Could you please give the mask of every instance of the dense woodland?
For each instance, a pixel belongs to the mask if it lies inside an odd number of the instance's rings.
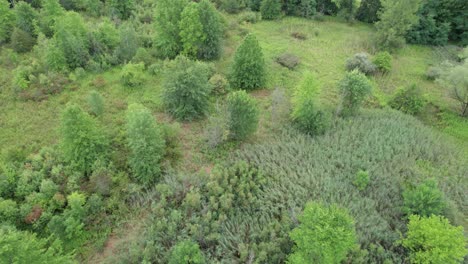
[[[62,0],[0,0],[0,263],[168,263],[172,264],[233,263],[427,263],[435,264],[468,263],[468,1],[462,0]]]

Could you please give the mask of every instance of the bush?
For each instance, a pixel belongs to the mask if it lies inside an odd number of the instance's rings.
[[[359,170],[357,174],[356,173],[355,178],[353,182],[353,185],[361,191],[364,191],[367,187],[370,181],[369,173],[367,171]]]
[[[316,13],[316,4],[317,6],[316,0],[286,0],[286,1],[283,5],[283,9],[285,10],[287,15],[298,16],[308,18],[312,18]]]
[[[181,127],[177,122],[172,124],[166,124],[162,125],[162,133],[164,137],[165,145],[164,156],[164,160],[168,160],[172,165],[176,164],[181,158],[183,153],[182,152],[180,136],[181,132]]]
[[[262,0],[260,11],[262,15],[262,18],[268,20],[272,20],[280,18],[282,14],[281,13],[281,4],[280,0]]]
[[[227,140],[229,136],[229,123],[228,125],[229,118],[226,107],[220,106],[217,103],[216,107],[216,111],[213,115],[209,117],[207,126],[205,129],[205,135],[207,143],[210,148],[214,148],[218,146]]]
[[[120,41],[115,53],[120,62],[126,63],[132,60],[136,53],[138,49],[139,45],[138,41],[137,34],[134,28],[131,24],[127,22],[120,26],[119,32],[120,34]]]
[[[356,247],[356,235],[353,220],[346,210],[333,205],[328,207],[321,204],[310,202],[306,204],[303,214],[298,218],[300,225],[292,230],[290,234],[291,239],[296,243],[292,253],[288,258],[288,263],[297,264],[307,263],[312,260],[317,263],[341,263],[346,257],[349,251]]]
[[[177,56],[182,49],[182,45],[181,38],[179,32],[180,32],[179,23],[181,19],[181,15],[184,9],[190,1],[186,0],[159,0],[156,5],[155,23],[156,31],[158,34],[155,45],[158,50],[159,54],[164,58],[173,58]]]
[[[211,90],[211,86],[208,81],[208,71],[206,65],[192,61],[182,56],[179,56],[167,66],[164,81],[163,101],[169,113],[178,119],[185,120],[190,120],[204,116],[209,106],[209,97]]]
[[[135,55],[132,59],[132,63],[137,63],[135,64],[143,63],[145,67],[146,67],[150,65],[152,61],[152,57],[149,53],[145,48],[139,47],[137,50]]]
[[[370,82],[365,75],[356,70],[348,72],[344,78],[339,84],[339,88],[341,92],[342,98],[341,108],[339,112],[342,116],[347,116],[356,114],[365,98],[371,93],[372,86]]]
[[[415,115],[419,114],[426,105],[426,101],[423,96],[421,90],[414,84],[404,89],[399,89],[393,97],[389,103],[390,107],[401,111],[408,114]]]
[[[96,116],[100,116],[103,114],[104,110],[104,100],[101,94],[94,90],[90,92],[87,99],[89,108],[91,113]]]
[[[196,59],[202,42],[205,40],[206,36],[203,30],[203,26],[201,22],[200,10],[198,7],[198,3],[192,2],[186,6],[181,14],[181,19],[179,23],[180,32],[179,33],[182,45],[182,54],[192,59]]]
[[[256,12],[248,11],[246,11],[239,15],[238,21],[239,23],[243,22],[247,22],[252,24],[257,23],[260,19],[260,18]]]
[[[449,68],[445,70],[438,81],[443,85],[449,88],[451,97],[457,101],[460,105],[460,116],[468,116],[468,78],[465,77],[468,76],[468,59],[465,59],[464,63]]]
[[[36,43],[36,39],[27,32],[22,30],[18,28],[14,28],[13,32],[11,36],[11,44],[14,50],[19,53],[22,53],[30,51]]]
[[[177,243],[173,248],[169,260],[168,264],[184,264],[188,263],[195,264],[205,264],[205,259],[197,243],[189,240],[185,240]]]
[[[434,215],[427,217],[412,215],[409,220],[407,236],[402,241],[402,245],[410,251],[410,259],[412,263],[443,263],[452,264],[461,263],[468,252],[466,248],[466,240],[463,233],[463,227],[457,227],[451,226],[448,220],[443,217]]]
[[[373,62],[379,71],[386,73],[390,71],[392,67],[392,57],[389,52],[383,51],[385,52],[380,52],[375,55]]]
[[[141,183],[145,185],[148,185],[155,182],[159,177],[161,173],[160,164],[164,155],[164,149],[165,143],[163,134],[150,111],[142,106],[133,104],[129,106],[127,117],[127,135],[128,145],[131,152],[128,161],[134,177]]]
[[[276,58],[276,62],[285,67],[286,67],[291,70],[295,69],[299,64],[301,59],[293,54],[288,53],[284,53],[282,54]]]
[[[226,104],[227,106],[228,116],[229,138],[236,140],[242,140],[246,138],[257,130],[259,117],[259,111],[255,100],[251,97],[244,91],[236,91],[228,95]]]
[[[265,62],[261,48],[255,36],[251,34],[247,35],[242,44],[238,48],[234,57],[234,63],[231,70],[230,83],[232,88],[250,90],[262,87],[264,86],[266,81],[265,70]]]
[[[99,158],[105,156],[107,148],[107,143],[102,132],[93,119],[77,105],[69,104],[65,109],[62,114],[60,131],[61,133],[61,145],[64,155],[65,160],[71,163],[72,166],[79,172],[89,173],[95,161]]]
[[[428,80],[432,80],[432,81],[437,79],[441,76],[443,71],[442,70],[440,67],[435,66],[430,66],[426,72],[426,77]]]
[[[348,71],[352,71],[356,69],[363,73],[367,75],[371,75],[375,73],[376,69],[376,65],[375,65],[370,61],[369,56],[367,53],[357,53],[351,58],[347,60],[346,64],[346,68]]]
[[[0,221],[1,223],[15,225],[16,222],[18,217],[19,213],[18,207],[15,201],[11,200],[4,200],[0,197]]]
[[[135,9],[135,4],[134,0],[112,0],[110,1],[110,5],[112,12],[112,14],[123,20],[127,20],[132,14],[132,13]]]
[[[434,180],[429,180],[413,188],[408,188],[404,190],[403,194],[404,204],[403,208],[403,212],[409,215],[415,214],[426,217],[432,215],[440,215],[446,208],[446,203],[445,198],[443,193],[438,189],[437,184]]]
[[[211,85],[213,89],[213,93],[216,95],[223,95],[229,92],[229,84],[225,77],[223,75],[219,74],[215,74],[210,78],[209,82]]]
[[[313,75],[309,74],[304,77],[304,78],[294,93],[292,103],[293,101],[293,106],[292,119],[302,132],[312,135],[319,135],[324,133],[330,124],[330,119],[328,114],[318,108],[317,97],[320,92],[320,84]]]
[[[133,64],[135,63],[128,63],[123,67],[121,72],[120,75],[120,80],[123,85],[127,87],[134,87],[142,85],[144,82],[144,71],[145,67],[143,63]]]
[[[1,2],[0,3],[0,44],[5,43],[10,39],[10,36],[15,23],[14,12],[10,9],[9,4],[7,1],[3,1]]]
[[[223,28],[222,19],[219,13],[210,1],[206,0],[203,0],[199,3],[198,8],[200,12],[200,21],[203,27],[204,38],[198,51],[198,58],[204,60],[211,60],[219,58],[221,54],[222,48]]]

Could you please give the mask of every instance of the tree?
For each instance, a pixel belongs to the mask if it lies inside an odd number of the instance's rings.
[[[135,63],[127,63],[122,69],[120,76],[120,80],[123,85],[127,87],[136,87],[142,85],[145,79],[144,78],[144,71],[145,67],[143,63],[133,64]]]
[[[344,116],[352,115],[356,114],[365,98],[371,93],[372,87],[371,83],[364,74],[354,69],[353,71],[346,73],[345,77],[341,81],[339,84],[339,88],[341,92],[342,98],[340,114]]]
[[[160,164],[164,155],[165,142],[160,128],[149,110],[140,105],[134,104],[129,106],[127,114],[127,142],[131,152],[128,162],[131,168],[134,177],[141,183],[147,185],[154,182],[160,176],[161,172]]]
[[[181,18],[182,13],[184,9],[188,4],[188,0],[160,0],[157,2],[156,9],[155,19],[156,31],[158,32],[155,44],[159,51],[161,56],[167,58],[173,58],[177,56],[182,50],[182,42],[180,36],[180,30],[179,25]]]
[[[246,138],[257,130],[259,117],[259,111],[256,103],[254,99],[248,95],[245,91],[236,91],[228,95],[226,104],[227,106],[228,123],[229,135],[230,138],[236,140],[242,140]]]
[[[407,114],[415,115],[419,114],[426,104],[426,100],[424,98],[422,94],[421,89],[414,84],[402,89],[400,88],[389,102],[389,106],[393,108],[403,112]]]
[[[277,19],[281,17],[281,4],[280,0],[262,0],[260,11],[263,19],[270,20],[272,20]]]
[[[137,34],[134,28],[129,22],[123,24],[120,28],[120,41],[118,46],[116,50],[116,54],[120,62],[125,63],[131,61],[135,55],[139,46],[138,41]]]
[[[174,61],[169,64],[166,70],[166,75],[164,79],[164,85],[163,100],[168,112],[172,114],[175,118],[183,120],[191,120],[205,115],[209,105],[209,97],[211,90],[211,86],[209,83],[208,71],[205,65],[198,62],[192,61],[183,56],[178,56]]]
[[[36,39],[27,32],[23,30],[15,27],[11,36],[11,43],[13,47],[14,50],[19,53],[23,53],[32,50],[32,49],[36,43]]]
[[[0,44],[3,43],[7,42],[9,40],[15,24],[15,15],[13,11],[9,8],[9,4],[5,1],[1,1],[0,4]]]
[[[357,11],[359,2],[355,0],[330,0],[335,3],[341,15],[348,21],[352,21],[354,18],[356,11]]]
[[[461,116],[468,116],[468,59],[465,59],[464,64],[454,66],[443,72],[441,76],[438,80],[441,84],[447,86],[451,91],[450,93],[452,98],[456,100],[460,103],[461,109]]]
[[[420,216],[440,215],[444,210],[446,206],[445,198],[443,192],[437,188],[437,183],[433,180],[428,180],[417,186],[413,188],[407,188],[403,193],[404,206],[402,211],[408,215],[416,214]]]
[[[200,21],[203,27],[203,32],[205,37],[198,51],[198,58],[204,60],[211,60],[219,58],[221,51],[221,44],[223,31],[223,27],[219,13],[213,5],[209,0],[202,0],[198,5],[200,16]]]
[[[85,112],[78,106],[70,103],[65,109],[62,115],[60,128],[61,138],[61,145],[65,160],[70,163],[77,170],[86,174],[90,173],[93,163],[99,158],[105,155],[106,149],[106,141],[104,136],[94,119]]]
[[[135,4],[134,0],[111,0],[110,3],[112,14],[120,18],[120,19],[127,20],[132,14],[132,13],[135,9]]]
[[[49,37],[49,38],[53,36],[54,32],[54,27],[59,18],[65,13],[65,11],[58,1],[59,0],[44,0],[42,4],[42,8],[40,14],[40,23],[41,29],[45,36]]]
[[[92,90],[88,96],[87,100],[90,110],[91,113],[96,116],[100,116],[103,114],[104,110],[104,100],[101,94],[95,90]]]
[[[37,32],[35,30],[35,26],[37,22],[38,16],[37,12],[35,10],[31,5],[26,2],[21,1],[23,2],[20,2],[16,5],[14,10],[16,15],[16,27],[29,34],[30,35],[35,38],[37,36]]]
[[[299,129],[308,134],[315,135],[324,133],[329,124],[328,114],[318,108],[317,98],[320,92],[320,84],[312,74],[306,74],[299,86],[295,90],[292,101],[293,105],[292,119]]]
[[[421,4],[421,0],[382,0],[382,10],[379,15],[380,21],[376,22],[377,34],[377,44],[384,49],[393,49],[401,47],[405,42],[405,36],[407,32],[412,26],[418,22],[418,17],[416,14]]]
[[[283,2],[283,8],[285,11],[287,15],[298,16],[308,18],[310,18],[316,14],[316,9],[317,5],[316,0],[287,0]]]
[[[55,264],[76,263],[72,255],[67,254],[63,254],[61,248],[58,243],[54,243],[48,245],[47,240],[38,238],[32,233],[25,231],[19,231],[12,227],[5,226],[1,225],[0,228],[0,263],[24,263]]]
[[[262,87],[265,85],[266,78],[265,77],[265,62],[261,48],[255,36],[249,33],[237,50],[234,57],[234,61],[231,72],[230,81],[231,87],[241,89],[250,90]]]
[[[206,35],[204,34],[203,25],[201,22],[200,10],[197,3],[192,2],[186,6],[181,15],[180,26],[180,31],[179,33],[182,44],[182,53],[189,58],[196,59],[199,51],[200,47],[206,38]]]
[[[464,257],[468,252],[466,248],[466,240],[463,231],[463,227],[455,227],[451,225],[447,219],[441,216],[433,215],[429,217],[424,217],[413,215],[409,217],[408,231],[406,236],[402,241],[402,245],[410,251],[410,259],[412,263],[441,263],[452,264],[461,263]]]
[[[374,23],[378,21],[379,19],[378,14],[382,6],[381,1],[382,0],[362,0],[360,5],[357,11],[356,18],[361,21],[369,23]]]
[[[205,264],[205,259],[197,243],[189,240],[185,240],[177,243],[172,249],[169,259],[169,264],[184,264],[188,263],[193,264]]]
[[[290,232],[290,236],[295,244],[293,252],[288,258],[288,263],[294,264],[311,263],[334,263],[338,264],[345,259],[348,252],[356,246],[356,236],[353,219],[349,215],[347,211],[334,205],[329,206],[325,206],[319,203],[311,202],[306,204],[303,214],[298,217],[300,224]]]

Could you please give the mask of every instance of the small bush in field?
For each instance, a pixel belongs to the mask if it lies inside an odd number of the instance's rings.
[[[341,115],[346,116],[353,115],[357,113],[364,100],[371,92],[372,86],[370,82],[364,74],[356,70],[347,73],[346,75],[339,84],[342,96],[342,102],[340,112]]]
[[[181,144],[180,137],[181,129],[178,123],[172,124],[166,124],[162,125],[162,133],[164,137],[165,145],[165,149],[164,154],[165,152],[164,160],[167,160],[174,164],[179,161],[182,156]]]
[[[370,62],[369,55],[366,53],[357,53],[351,58],[347,60],[346,64],[346,68],[348,71],[352,71],[356,69],[363,73],[367,75],[371,75],[375,73],[376,69],[376,65],[371,61]]]
[[[247,12],[242,13],[239,17],[238,21],[240,22],[244,22],[253,23],[251,24],[257,23],[260,19],[257,13],[251,11],[247,11]]]
[[[432,80],[432,81],[437,79],[441,76],[443,71],[442,70],[440,67],[434,66],[432,66],[428,68],[425,75],[428,80]]]
[[[361,191],[365,190],[367,187],[370,181],[369,173],[366,171],[360,170],[356,175],[354,181],[353,180],[353,185]]]
[[[404,204],[403,211],[405,213],[408,215],[415,214],[422,216],[439,215],[444,211],[446,207],[446,203],[445,198],[443,192],[438,189],[437,184],[434,180],[429,180],[413,188],[407,188],[403,193]]]
[[[212,86],[213,90],[212,90],[215,95],[223,95],[229,92],[229,84],[225,77],[223,75],[219,74],[214,74],[210,79],[209,81]]]
[[[143,73],[145,67],[143,63],[134,64],[132,63],[127,63],[122,69],[120,76],[120,80],[123,85],[127,87],[133,87],[140,86],[144,81],[144,77]]]
[[[380,52],[375,55],[374,58],[373,62],[379,71],[386,73],[390,71],[392,67],[392,57],[390,53],[386,51],[382,52]]]
[[[250,90],[263,87],[266,81],[265,74],[265,63],[262,50],[255,36],[251,34],[247,35],[242,44],[238,48],[234,57],[234,61],[231,72],[230,81],[231,87],[234,89],[241,89]]]
[[[208,70],[205,64],[187,59],[186,57],[180,56],[168,64],[165,73],[163,99],[165,105],[168,112],[178,119],[185,120],[192,120],[204,116],[208,109],[209,105],[209,97],[211,90],[211,86],[208,79]]]
[[[461,263],[468,252],[466,248],[467,241],[463,233],[463,227],[455,227],[451,225],[447,219],[441,216],[433,215],[429,217],[424,217],[413,215],[409,217],[408,231],[406,236],[402,241],[403,246],[410,251],[410,259],[412,263],[443,263],[452,264]]]
[[[152,61],[152,57],[146,49],[142,47],[139,47],[136,52],[135,56],[132,58],[132,62],[135,63],[143,63],[145,66],[149,66],[150,65]]]
[[[318,203],[309,202],[305,206],[303,214],[298,219],[301,224],[290,232],[290,237],[296,243],[292,253],[288,258],[288,263],[297,264],[308,263],[312,260],[317,263],[341,263],[346,257],[347,253],[353,249],[356,245],[356,234],[354,226],[354,222],[352,218],[345,209],[342,209],[334,205],[330,206],[325,206]]]
[[[404,89],[399,89],[388,104],[393,108],[408,114],[415,115],[419,114],[422,110],[426,104],[426,101],[423,96],[421,90],[414,84]]]
[[[197,243],[189,240],[179,242],[172,248],[168,264],[183,264],[187,263],[196,264],[205,264],[205,259]]]
[[[259,117],[259,112],[258,107],[254,98],[250,97],[245,91],[237,91],[228,95],[226,104],[229,118],[228,124],[229,128],[229,138],[236,140],[242,140],[246,138],[257,130]]]
[[[214,148],[227,140],[229,136],[229,126],[228,122],[229,120],[227,112],[226,107],[216,104],[216,111],[213,115],[209,117],[207,126],[205,130],[205,135],[207,143],[210,148]]]
[[[300,58],[293,54],[287,53],[283,53],[285,54],[282,54],[276,58],[276,62],[285,67],[286,67],[291,70],[295,69],[299,64],[300,62]]]
[[[11,36],[11,43],[14,50],[19,53],[22,53],[30,51],[36,43],[36,39],[30,34],[29,33],[18,28],[14,28],[13,32]]]
[[[94,90],[88,95],[88,99],[87,99],[90,110],[90,111],[93,115],[98,116],[102,115],[104,111],[104,100],[101,94],[98,92]]]

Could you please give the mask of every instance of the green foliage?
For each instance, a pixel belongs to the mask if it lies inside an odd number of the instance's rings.
[[[305,133],[312,135],[319,135],[324,133],[328,127],[330,122],[328,114],[319,108],[317,98],[320,92],[320,84],[312,74],[307,74],[295,91],[292,99],[293,105],[292,119],[295,122],[299,129]]]
[[[382,52],[378,52],[374,57],[373,63],[375,64],[375,65],[381,72],[386,73],[390,72],[390,71],[392,67],[392,58],[391,54],[386,51]]]
[[[61,144],[65,160],[70,163],[79,172],[89,173],[95,160],[101,157],[105,156],[106,148],[107,144],[104,136],[100,129],[92,118],[78,106],[73,104],[68,104],[63,113],[62,113],[60,130],[61,134]]]
[[[361,191],[364,191],[367,187],[370,181],[369,173],[368,172],[363,170],[359,170],[356,174],[355,178],[353,182],[353,185]]]
[[[252,134],[257,130],[259,117],[259,110],[257,105],[255,99],[251,97],[244,91],[236,91],[228,95],[226,102],[227,106],[229,135],[230,138],[236,140],[243,140]]]
[[[305,205],[304,212],[298,218],[300,225],[290,232],[290,237],[296,243],[292,253],[288,258],[288,263],[297,264],[312,262],[315,263],[333,263],[338,264],[345,259],[348,252],[356,246],[356,235],[354,225],[354,221],[347,211],[334,205],[327,206],[317,203],[310,202]]]
[[[365,98],[371,93],[372,87],[370,82],[365,75],[356,70],[348,72],[339,84],[339,88],[341,92],[342,98],[340,113],[341,115],[346,116],[353,115],[357,113]]]
[[[133,0],[112,0],[110,1],[110,5],[112,12],[112,14],[116,16],[121,19],[126,20],[132,15],[132,13],[135,9],[135,1]]]
[[[209,81],[213,89],[213,93],[216,95],[223,95],[227,93],[230,89],[229,88],[229,84],[225,77],[223,75],[219,74],[214,74],[210,79]]]
[[[189,120],[204,116],[209,106],[209,97],[211,90],[211,86],[208,81],[208,71],[206,66],[198,62],[192,61],[182,56],[179,56],[172,62],[168,64],[164,79],[164,88],[163,97],[164,103],[168,112],[178,119]]]
[[[408,231],[406,236],[402,241],[402,245],[410,251],[410,259],[412,263],[443,263],[452,264],[461,263],[468,252],[466,248],[467,243],[463,233],[463,227],[455,227],[450,224],[448,220],[443,217],[434,215],[427,217],[413,215],[409,217]]]
[[[104,112],[104,100],[101,94],[98,92],[94,90],[90,92],[87,99],[88,105],[91,113],[96,116],[101,116]]]
[[[338,11],[338,7],[337,6],[333,0],[317,0],[317,11],[322,14],[327,15],[336,15]]]
[[[170,258],[168,264],[184,264],[188,263],[195,264],[204,264],[205,260],[203,255],[197,243],[187,240],[186,241],[182,241],[178,243],[173,247]]]
[[[186,6],[181,14],[181,18],[179,26],[180,28],[180,33],[179,33],[182,44],[182,53],[189,58],[196,59],[198,54],[199,48],[204,40],[207,38],[204,32],[203,24],[201,22],[201,17],[200,10],[197,3],[192,2]]]
[[[159,127],[150,111],[142,106],[133,104],[129,106],[127,117],[127,137],[128,145],[131,151],[128,161],[134,177],[141,183],[147,185],[155,182],[159,177],[161,173],[160,164],[164,155],[164,149],[165,141],[162,133]]]
[[[113,23],[109,19],[105,18],[102,22],[98,24],[94,31],[91,32],[91,38],[90,43],[91,41],[90,47],[92,57],[104,56],[104,54],[110,54],[119,45],[120,41],[119,31],[118,31]],[[128,34],[125,31],[124,34]],[[129,45],[126,42],[125,45]],[[129,37],[125,36],[127,38]]]
[[[291,70],[295,69],[300,63],[300,58],[293,54],[287,53],[283,53],[276,58],[276,62],[285,67],[286,67]]]
[[[184,9],[188,4],[188,0],[158,0],[156,7],[155,22],[157,34],[156,42],[155,43],[159,53],[162,57],[169,58],[173,58],[177,56],[182,50],[182,43],[179,32],[180,32],[179,23],[181,19],[182,13]]]
[[[468,59],[465,59],[464,63],[450,68],[444,71],[438,81],[443,85],[450,89],[450,93],[452,98],[459,102],[461,111],[460,113],[463,117],[468,115]]]
[[[376,22],[377,32],[377,44],[384,49],[391,49],[400,48],[405,42],[404,37],[410,28],[418,22],[418,17],[416,14],[421,4],[421,0],[382,0],[382,11],[379,15],[380,21]]]
[[[198,58],[204,60],[211,60],[219,58],[221,54],[221,45],[223,34],[223,26],[220,15],[217,11],[215,7],[207,0],[202,0],[198,5],[199,10],[200,14],[200,21],[203,27],[203,33],[205,37],[203,40],[201,45],[198,50]]]
[[[338,9],[338,14],[345,18],[347,21],[351,21],[354,19],[356,12],[358,8],[359,1],[355,0],[330,0],[335,3]]]
[[[42,4],[42,8],[40,14],[40,23],[41,31],[48,37],[52,37],[54,33],[54,28],[56,23],[60,17],[64,14],[64,10],[60,4],[58,0],[44,0]]]
[[[280,18],[282,14],[281,11],[281,4],[280,0],[262,0],[260,11],[262,15],[262,18],[268,20],[272,20]]]
[[[133,63],[143,63],[145,66],[146,67],[150,65],[152,61],[152,57],[151,55],[145,48],[139,47],[135,55],[132,60]]]
[[[53,264],[57,264],[76,263],[72,255],[68,255],[62,254],[61,249],[58,243],[53,243],[49,246],[46,240],[42,239],[31,233],[24,231],[19,231],[13,228],[5,226],[0,226],[0,262],[5,263],[24,263]]]
[[[359,7],[357,11],[356,18],[361,21],[369,23],[374,23],[378,21],[378,13],[380,10],[382,6],[381,4],[381,0],[362,0]]]
[[[55,71],[62,71],[66,72],[68,69],[67,61],[65,55],[64,51],[58,44],[56,40],[52,40],[48,42],[47,48],[45,52],[45,61],[49,69]]]
[[[248,2],[248,6],[251,10],[256,12],[260,11],[260,7],[261,7],[262,0],[249,0]]]
[[[316,0],[287,0],[283,5],[283,9],[285,9],[287,15],[300,16],[298,17],[312,18],[316,13],[316,7],[317,5]]]
[[[4,199],[0,198],[0,223],[9,224],[15,225],[13,224],[15,224],[18,218],[18,214],[19,212],[17,204],[15,201],[7,199],[8,200],[2,200]]]
[[[19,53],[22,53],[30,51],[36,43],[36,39],[27,32],[15,27],[11,36],[11,43],[13,47],[14,50]]]
[[[38,15],[36,11],[31,5],[26,2],[21,1],[17,4],[16,4],[14,9],[15,13],[16,23],[16,27],[21,30],[27,33],[31,36],[35,38],[37,35],[37,31],[36,33],[35,27],[37,23]]]
[[[416,214],[425,217],[433,215],[439,215],[443,212],[446,207],[446,203],[444,195],[438,188],[437,183],[433,180],[428,180],[413,188],[407,188],[403,193],[404,204],[403,211],[405,213],[408,215]]]
[[[4,1],[0,2],[0,44],[7,42],[10,38],[11,33],[13,28],[15,24],[14,12],[9,8],[9,4],[7,1]]]
[[[144,78],[144,71],[145,67],[143,63],[133,64],[135,63],[127,63],[122,69],[120,76],[120,80],[123,85],[127,87],[136,87],[142,85],[145,79]]]
[[[265,63],[262,50],[255,36],[249,33],[246,37],[235,53],[234,60],[231,71],[230,80],[230,84],[232,88],[239,89],[250,90],[264,87],[266,80]]]
[[[369,56],[367,53],[358,53],[353,56],[353,57],[348,59],[346,62],[346,67],[348,71],[352,71],[356,69],[363,73],[367,75],[371,75],[375,73],[376,69],[376,65],[372,62],[370,61]]]
[[[414,84],[404,89],[399,89],[393,97],[389,103],[390,107],[401,111],[408,114],[415,115],[419,114],[422,111],[426,104],[426,101],[423,96],[421,90]]]
[[[137,34],[133,26],[129,23],[124,23],[120,28],[120,42],[116,50],[116,54],[120,61],[124,63],[132,60],[136,53],[139,46],[138,41]]]

